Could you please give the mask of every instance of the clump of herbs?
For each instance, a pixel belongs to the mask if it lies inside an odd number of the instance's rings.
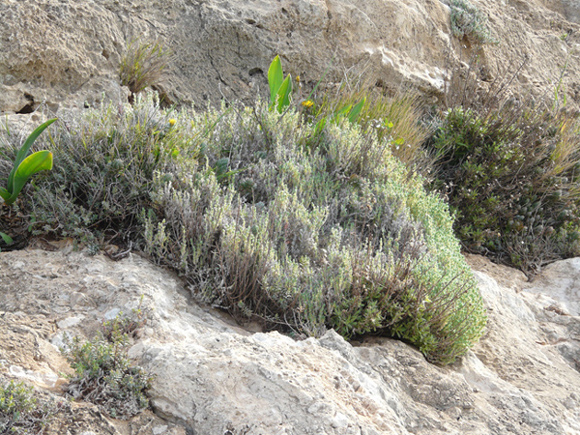
[[[134,105],[108,106],[92,109],[78,118],[65,119],[50,145],[58,165],[40,181],[31,198],[36,233],[84,238],[97,245],[107,239],[130,240],[152,259],[180,271],[199,298],[232,312],[239,320],[258,319],[270,327],[318,336],[333,327],[346,337],[371,332],[402,338],[418,346],[432,362],[447,363],[462,355],[481,335],[486,319],[481,298],[452,231],[452,219],[444,202],[424,189],[425,179],[392,154],[401,135],[371,128],[371,122],[360,118],[366,100],[324,114],[312,121],[290,105],[280,112],[261,102],[247,108],[237,105],[199,111],[165,112],[151,96],[137,98]],[[79,355],[111,353],[110,345],[102,340],[83,349],[79,343],[75,349]]]
[[[486,319],[479,293],[452,233],[452,220],[444,203],[423,189],[423,179],[406,168],[392,155],[389,137],[378,139],[376,133],[364,134],[356,121],[329,119],[321,129],[319,123],[303,122],[301,114],[291,108],[281,114],[261,106],[194,115],[192,134],[199,139],[181,154],[184,171],[169,184],[158,177],[153,197],[155,207],[142,213],[146,253],[180,271],[191,283],[196,293],[215,305],[226,308],[240,319],[261,318],[266,324],[318,336],[328,328],[334,328],[346,337],[371,332],[401,337],[417,345],[434,362],[448,363],[461,355],[479,338]]]
[[[140,232],[137,217],[141,209],[149,207],[152,182],[155,174],[166,174],[170,177],[170,168],[181,147],[188,144],[174,135],[169,114],[162,113],[152,95],[148,95],[144,104],[138,96],[134,105],[107,105],[89,110],[81,117],[64,117],[57,129],[53,131],[51,141],[45,144],[52,152],[57,163],[52,170],[39,180],[39,188],[33,192],[32,213],[34,223],[31,227],[33,235],[43,234],[59,237],[73,237],[97,249],[106,241],[125,243]]]
[[[494,42],[488,24],[487,16],[482,12],[468,0],[448,0],[447,3],[450,8],[451,29],[454,36],[460,39],[466,38],[471,41],[481,44],[490,43]]]
[[[8,382],[4,380],[0,385],[0,433],[5,434],[28,435],[38,435],[43,434],[47,425],[56,411],[54,404],[45,400],[39,400],[36,396],[33,387],[29,386],[22,382],[16,382],[12,380]]]
[[[139,325],[140,319],[136,324],[134,319],[120,315],[114,319],[104,323],[103,328],[104,332],[99,332],[92,340],[84,341],[75,336],[71,341],[67,338],[64,351],[71,366],[76,371],[67,387],[67,391],[73,398],[90,402],[96,404],[109,415],[114,418],[129,418],[149,407],[149,400],[147,396],[147,391],[151,386],[152,377],[141,368],[132,365],[127,355],[127,349],[130,342],[129,334],[133,333]]]
[[[446,112],[444,121],[434,137],[433,146],[438,153],[439,187],[448,199],[457,216],[455,224],[456,232],[467,250],[487,255],[496,260],[532,273],[548,262],[580,254],[580,221],[578,214],[580,191],[576,186],[580,167],[580,142],[577,137],[577,122],[566,115],[553,113],[549,110],[522,105],[479,108],[457,106]]]

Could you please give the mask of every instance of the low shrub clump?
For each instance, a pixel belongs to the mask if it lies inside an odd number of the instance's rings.
[[[445,194],[457,215],[455,230],[467,250],[488,255],[497,261],[516,266],[531,274],[544,264],[557,259],[578,255],[580,251],[580,239],[578,209],[580,202],[580,190],[576,187],[580,166],[580,145],[576,123],[566,115],[556,115],[544,110],[513,107],[464,108],[460,106],[449,110],[442,125],[436,133],[432,144],[438,155],[439,180],[436,184]]]
[[[422,188],[423,178],[413,174],[392,155],[388,144],[371,134],[363,134],[356,122],[328,122],[322,130],[318,124],[304,123],[299,113],[290,110],[283,115],[258,107],[227,111],[214,111],[179,119],[175,128],[199,138],[195,146],[181,152],[183,172],[168,183],[158,176],[153,208],[143,214],[146,252],[183,272],[197,292],[216,305],[229,309],[240,318],[256,316],[272,324],[317,336],[332,327],[346,337],[373,332],[394,335],[416,344],[432,361],[449,362],[466,351],[480,335],[485,321],[480,297],[452,233],[452,221],[445,204]]]
[[[196,295],[235,314],[239,319],[258,318],[271,327],[317,336],[332,327],[346,337],[372,332],[401,338],[418,346],[431,362],[448,363],[463,354],[480,336],[486,320],[481,298],[452,231],[452,219],[444,202],[423,188],[424,179],[392,155],[392,138],[332,114],[326,122],[309,122],[292,107],[280,112],[258,102],[255,106],[210,109],[205,112],[163,112],[152,98],[137,98],[133,106],[105,106],[61,123],[48,145],[54,156],[56,166],[39,181],[37,188],[28,192],[36,233],[78,237],[97,247],[106,239],[130,240],[154,260],[173,267],[186,277]],[[76,347],[76,354],[109,354],[115,349],[101,341],[96,344]],[[92,370],[82,363],[82,371]]]
[[[114,418],[129,418],[149,407],[149,400],[146,394],[151,385],[152,377],[141,368],[132,366],[127,356],[127,347],[129,343],[129,334],[126,330],[128,324],[133,324],[134,320],[124,317],[118,317],[113,320],[105,323],[103,333],[99,333],[91,340],[83,342],[77,337],[67,341],[64,351],[72,367],[76,373],[70,381],[67,387],[67,392],[77,399],[95,403],[109,415]]]
[[[56,411],[53,404],[45,401],[41,401],[36,398],[33,388],[21,382],[5,381],[0,385],[0,433],[5,434],[28,435],[35,435],[44,433],[47,424]]]
[[[31,203],[34,224],[32,228],[34,234],[53,235],[59,237],[72,237],[86,244],[95,251],[105,239],[123,243],[138,236],[139,229],[138,218],[141,209],[149,206],[153,179],[155,174],[168,172],[180,146],[186,146],[182,139],[174,136],[169,118],[152,105],[142,104],[136,109],[129,105],[115,106],[111,105],[89,110],[81,117],[60,120],[57,128],[51,132],[49,147],[58,161],[51,172],[45,174],[38,182],[40,188],[33,193],[34,199]]]

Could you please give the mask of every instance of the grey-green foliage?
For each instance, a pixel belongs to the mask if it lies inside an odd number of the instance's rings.
[[[73,237],[93,245],[102,239],[118,236],[120,240],[134,234],[138,229],[136,217],[141,209],[149,203],[150,187],[154,173],[167,171],[171,164],[176,147],[168,118],[162,114],[150,96],[147,104],[138,102],[142,99],[137,97],[137,106],[108,104],[89,110],[79,117],[64,117],[58,129],[52,132],[51,143],[44,143],[54,154],[56,164],[51,172],[42,174],[31,205],[34,219],[33,234],[53,234],[60,237]]]
[[[357,125],[329,123],[322,132],[311,124],[303,123],[299,114],[291,111],[283,117],[259,107],[226,112],[216,111],[193,115],[193,131],[183,133],[202,138],[195,146],[182,152],[184,172],[176,177],[180,182],[164,183],[160,176],[153,198],[157,212],[143,213],[147,252],[181,271],[208,300],[241,316],[254,316],[313,335],[319,335],[327,328],[333,328],[346,337],[373,331],[403,338],[417,345],[431,361],[446,363],[463,354],[481,334],[485,319],[480,296],[452,232],[452,221],[446,205],[438,198],[425,192],[422,179],[408,171],[375,136],[362,134]],[[227,172],[237,175],[221,179],[223,159],[227,159]],[[182,124],[191,127],[184,114]],[[211,125],[211,134],[203,135]]]
[[[419,347],[431,361],[446,363],[463,354],[480,336],[486,320],[481,298],[452,231],[452,219],[445,204],[436,196],[425,192],[423,180],[392,156],[389,144],[351,122],[329,122],[319,129],[291,108],[283,116],[258,102],[254,107],[209,109],[204,112],[164,113],[150,97],[137,99],[133,106],[105,106],[68,121],[53,137],[52,150],[58,165],[40,182],[30,201],[36,223],[34,231],[89,238],[130,237],[143,251],[161,263],[174,267],[189,281],[196,294],[242,318],[255,317],[270,325],[318,336],[331,327],[346,337],[371,332],[403,338]]]
[[[54,406],[46,401],[40,401],[35,397],[35,393],[33,388],[21,382],[15,382],[12,380],[8,382],[3,380],[2,384],[0,384],[0,434],[35,435],[43,433],[47,423],[55,412]]]
[[[125,331],[128,324],[133,321],[118,317],[113,320],[104,324],[105,332],[97,334],[93,339],[84,342],[76,337],[66,342],[65,354],[76,374],[71,380],[67,388],[68,392],[76,399],[84,400],[97,404],[113,418],[127,418],[137,414],[150,405],[146,394],[152,380],[151,376],[140,367],[131,365],[127,355],[127,347],[129,343],[129,335]]]
[[[468,0],[447,0],[450,10],[451,27],[453,35],[461,39],[465,37],[473,41],[481,44],[494,42],[488,24],[487,16],[482,12]]]

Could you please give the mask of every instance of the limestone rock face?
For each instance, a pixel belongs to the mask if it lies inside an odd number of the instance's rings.
[[[58,0],[5,0],[0,5],[0,112],[29,113],[44,103],[43,110],[54,112],[64,106],[83,107],[111,99],[127,99],[127,91],[119,85],[118,68],[128,42],[138,39],[146,41],[160,40],[174,52],[164,80],[156,88],[172,103],[195,103],[204,107],[207,99],[215,102],[223,98],[251,99],[267,90],[266,74],[270,62],[277,53],[282,56],[285,70],[301,77],[307,92],[324,76],[325,82],[337,82],[350,75],[391,90],[407,86],[420,90],[428,100],[441,97],[445,81],[451,72],[477,55],[481,62],[476,71],[487,84],[516,72],[518,64],[527,58],[527,65],[514,81],[515,90],[552,95],[565,65],[568,72],[563,75],[569,103],[578,102],[580,58],[576,54],[580,41],[578,3],[568,0],[512,0],[497,2],[471,1],[488,15],[492,38],[498,42],[480,47],[451,36],[449,8],[442,0],[276,0],[162,0],[139,1],[94,0],[79,2],[65,2]],[[497,72],[498,63],[505,68]]]
[[[452,366],[440,367],[429,364],[417,350],[397,340],[374,337],[350,344],[331,330],[322,337],[298,341],[275,332],[252,332],[235,324],[226,314],[196,304],[179,278],[134,255],[115,263],[104,256],[90,257],[67,248],[53,253],[35,249],[0,253],[0,291],[2,376],[25,379],[56,394],[67,365],[54,347],[61,345],[64,333],[92,337],[102,321],[139,307],[147,314],[147,322],[130,350],[131,358],[156,376],[151,394],[156,423],[139,433],[161,433],[159,427],[173,427],[165,433],[222,434],[471,434],[576,434],[580,432],[580,375],[578,371],[580,318],[568,302],[574,301],[580,264],[577,259],[556,263],[530,284],[519,273],[474,256],[469,257],[488,309],[489,323],[485,336],[465,358]],[[96,424],[94,433],[123,433],[120,427],[101,432]]]

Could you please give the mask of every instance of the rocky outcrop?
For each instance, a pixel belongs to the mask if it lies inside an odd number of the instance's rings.
[[[483,81],[489,83],[515,72],[518,64],[526,57],[529,61],[514,82],[515,90],[551,95],[562,74],[569,103],[578,102],[579,80],[575,72],[580,66],[577,50],[580,41],[578,8],[575,1],[547,0],[492,2],[472,0],[488,16],[492,38],[498,43],[479,46],[451,35],[449,7],[441,0],[370,0],[366,1],[328,0],[235,1],[231,0],[188,1],[176,0],[131,1],[95,0],[83,2],[63,2],[56,0],[8,0],[0,3],[0,112],[28,113],[39,108],[53,112],[64,106],[82,107],[110,99],[127,99],[126,90],[119,85],[118,68],[128,42],[136,39],[161,41],[174,52],[165,80],[156,88],[171,102],[206,104],[206,100],[252,98],[267,89],[266,77],[268,65],[276,54],[281,54],[286,71],[302,77],[306,93],[322,76],[327,82],[339,81],[349,75],[390,90],[409,86],[420,90],[427,99],[440,98],[449,73],[477,55],[481,61],[477,71]]]
[[[576,259],[555,263],[530,284],[519,272],[492,264],[480,257],[469,257],[490,315],[487,331],[480,343],[460,362],[443,368],[429,364],[417,350],[400,341],[376,337],[348,343],[332,330],[319,339],[296,340],[275,332],[264,333],[238,326],[224,313],[196,304],[181,281],[171,273],[151,265],[135,254],[116,263],[101,255],[92,258],[69,247],[55,252],[34,250],[0,253],[0,308],[5,336],[0,342],[4,376],[27,379],[41,388],[57,391],[67,364],[53,347],[62,343],[63,333],[91,336],[102,321],[140,306],[148,320],[129,352],[133,359],[156,376],[151,393],[155,416],[145,415],[155,421],[143,433],[180,432],[200,434],[467,434],[580,434],[580,377],[577,366],[580,320],[575,310],[576,276],[580,274],[580,262]],[[94,433],[109,433],[94,424]]]

